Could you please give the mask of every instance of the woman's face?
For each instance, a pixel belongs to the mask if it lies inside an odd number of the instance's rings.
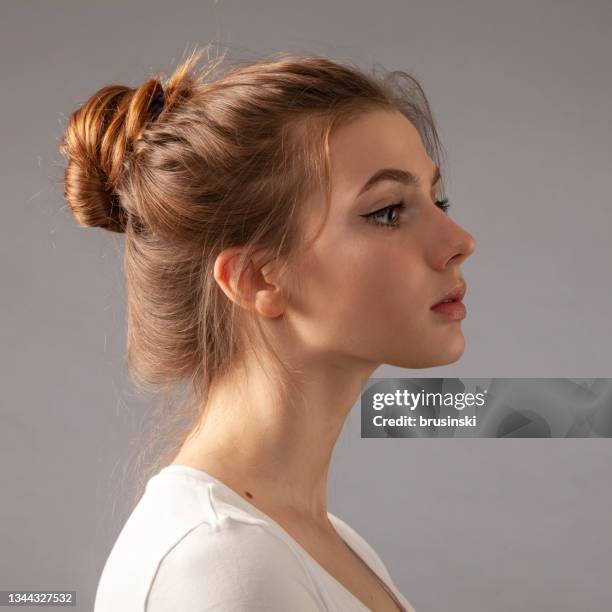
[[[287,313],[303,344],[315,352],[378,364],[384,363],[405,368],[425,368],[457,361],[465,349],[460,320],[453,320],[430,309],[463,278],[460,266],[475,249],[475,239],[437,205],[439,184],[431,185],[436,166],[425,150],[419,134],[411,122],[397,111],[376,110],[338,129],[330,140],[332,179],[331,207],[323,228],[312,245],[298,260],[296,274],[299,281],[288,294]],[[318,231],[325,211],[324,197],[320,194],[307,202],[304,239],[309,239]],[[376,183],[364,191],[365,183],[380,170],[389,168],[410,172],[419,179],[419,186],[386,179]],[[404,201],[403,209],[380,209]],[[381,210],[368,218],[362,216]]]

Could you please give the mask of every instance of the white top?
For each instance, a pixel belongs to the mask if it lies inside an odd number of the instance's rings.
[[[369,611],[366,606],[318,563],[276,522],[242,497],[227,485],[205,472],[189,466],[169,465],[150,478],[143,494],[122,529],[106,561],[97,588],[94,612],[204,612],[208,611],[249,612],[314,612]],[[409,612],[415,611],[394,584],[385,565],[371,546],[345,522],[328,512],[331,523],[344,540],[379,577]]]

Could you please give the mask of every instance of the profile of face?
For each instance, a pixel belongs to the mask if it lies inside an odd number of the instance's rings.
[[[332,182],[331,206],[321,230],[325,209],[322,194],[313,195],[304,207],[304,239],[317,235],[316,240],[298,259],[292,273],[298,281],[286,291],[284,313],[303,347],[314,354],[379,365],[384,363],[403,368],[424,368],[453,363],[463,354],[465,342],[460,322],[430,309],[463,279],[460,267],[476,248],[473,236],[460,226],[437,204],[439,181],[432,185],[436,165],[428,155],[418,131],[410,121],[397,111],[375,110],[339,128],[330,139]],[[363,191],[368,180],[382,168],[409,171],[419,179],[417,185],[384,178]]]

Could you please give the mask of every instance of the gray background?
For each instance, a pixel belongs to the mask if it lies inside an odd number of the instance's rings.
[[[0,240],[2,420],[0,432],[0,589],[76,589],[80,610],[90,610],[101,567],[127,514],[121,484],[152,402],[135,396],[125,374],[125,299],[121,264],[122,236],[78,227],[62,198],[63,161],[57,148],[68,113],[103,85],[114,82],[136,86],[156,70],[170,71],[186,52],[213,39],[230,48],[230,56],[246,58],[279,51],[310,52],[410,72],[420,79],[430,100],[450,162],[446,177],[452,215],[477,238],[477,250],[462,269],[468,283],[465,355],[456,364],[424,371],[381,367],[375,376],[542,377],[612,377],[612,240],[612,208],[609,201],[612,4],[604,1],[433,1],[321,2],[182,1],[20,2],[3,2],[0,24],[2,95],[0,166],[4,198]],[[612,609],[612,545],[611,440],[360,439],[357,403],[338,442],[330,476],[329,507],[363,534],[381,554],[397,584],[419,612],[604,611]]]

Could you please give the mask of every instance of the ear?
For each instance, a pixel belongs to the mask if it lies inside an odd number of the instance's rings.
[[[228,298],[243,308],[256,312],[265,317],[276,318],[283,314],[285,307],[285,299],[280,285],[276,277],[276,268],[274,261],[266,260],[265,254],[261,251],[252,255],[244,267],[245,257],[242,247],[229,247],[217,255],[214,267],[214,278]]]

